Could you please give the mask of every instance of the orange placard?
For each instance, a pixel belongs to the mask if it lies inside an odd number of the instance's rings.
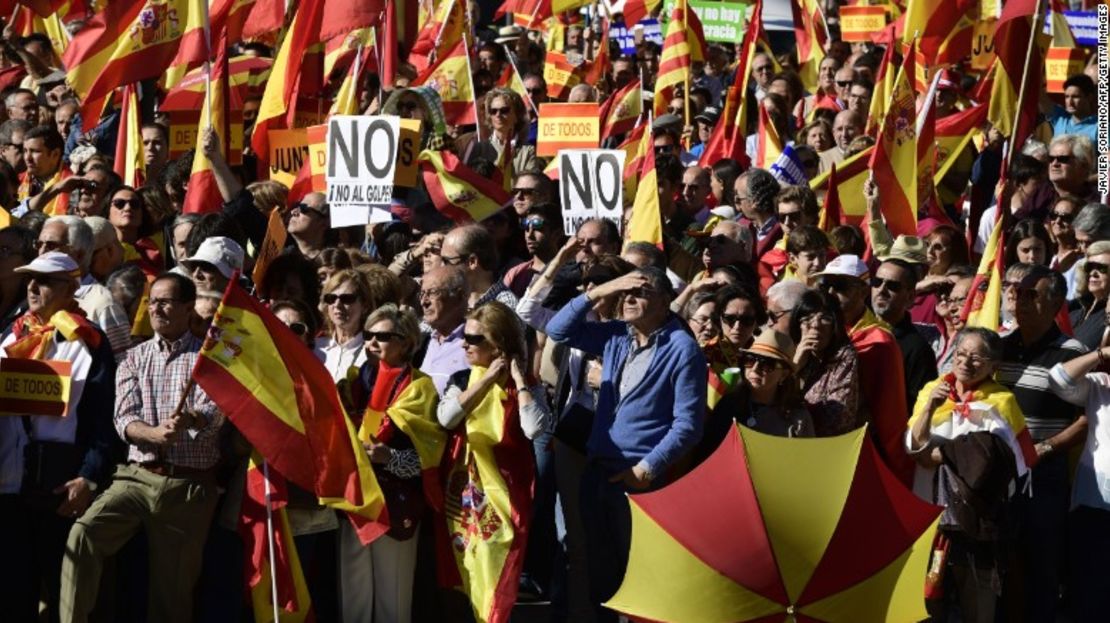
[[[883,29],[887,23],[887,11],[885,6],[845,6],[840,8],[840,15],[841,37],[843,41],[854,42],[871,42],[872,35]]]
[[[72,363],[65,361],[7,358],[0,358],[0,415],[13,416],[36,415],[61,417],[66,415],[70,394]]]
[[[537,135],[537,156],[554,156],[562,149],[585,149],[598,148],[600,141],[599,105],[595,103],[546,103],[540,105]]]
[[[272,262],[281,252],[286,244],[287,232],[281,209],[275,208],[270,212],[267,229],[252,274],[252,280],[256,285],[261,284],[267,270]]]
[[[327,124],[308,127],[306,131],[308,140],[310,168],[313,192],[326,192],[327,140],[326,142]]]

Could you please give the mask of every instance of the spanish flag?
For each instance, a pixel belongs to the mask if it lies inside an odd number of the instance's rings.
[[[322,503],[346,512],[365,545],[388,530],[383,496],[366,454],[341,403],[333,379],[324,366],[294,333],[232,279],[209,329],[192,376],[271,466],[293,483],[316,494]]]
[[[466,26],[466,4],[464,0],[439,0],[435,4],[431,15],[419,32],[409,54],[409,62],[422,72],[445,57],[452,55],[465,36],[469,37]]]
[[[448,218],[457,223],[477,222],[499,212],[512,198],[498,182],[481,176],[464,164],[453,153],[446,151],[424,150],[419,157],[423,180],[428,193],[437,209]]]
[[[796,52],[799,65],[799,75],[806,90],[810,92],[816,92],[818,87],[818,69],[826,55],[824,50],[829,33],[818,0],[791,0],[795,38],[797,47]]]
[[[836,193],[838,206],[841,212],[841,223],[859,224],[866,210],[863,194],[863,186],[870,173],[869,162],[875,147],[873,146],[844,160],[837,166],[835,181],[830,171],[819,175],[810,181],[810,188],[817,191],[823,188],[826,190],[826,203],[829,199],[829,193]],[[837,225],[830,223],[830,228]]]
[[[644,155],[631,216],[624,236],[625,242],[649,242],[662,249],[663,242],[662,219],[653,145],[651,132],[643,132],[640,149]]]
[[[124,87],[122,95],[121,120],[118,131],[114,163],[114,169],[117,175],[122,179],[124,184],[137,188],[142,185],[145,174],[145,165],[142,142],[140,116],[135,85],[131,84]]]
[[[227,153],[231,135],[228,95],[228,64],[226,50],[226,39],[221,35],[218,47],[216,61],[210,64],[211,77],[208,81],[209,93],[204,102],[198,123],[197,136],[199,142],[210,125],[220,137],[221,148]],[[193,161],[187,190],[182,209],[183,213],[200,213],[217,212],[222,209],[223,198],[217,185],[211,162],[198,145]]]
[[[918,204],[916,106],[913,85],[915,53],[912,47],[905,55],[902,67],[896,79],[888,108],[881,124],[875,147],[869,162],[881,194],[884,220],[892,235],[916,235],[917,210]]]
[[[936,120],[936,126],[935,137],[937,145],[937,165],[934,179],[936,183],[940,182],[955,163],[958,157],[977,134],[987,118],[987,103],[981,103],[962,111],[951,114]]]
[[[629,199],[636,197],[640,173],[646,154],[645,150],[649,151],[653,149],[650,139],[646,142],[643,138],[645,133],[649,135],[647,123],[633,127],[624,140],[617,148],[625,152],[625,161],[624,170],[622,175],[625,201],[627,206]],[[553,179],[558,179],[558,173]],[[557,162],[558,158],[552,161]]]
[[[531,444],[520,427],[516,386],[493,386],[465,419],[463,427],[451,433],[444,462],[447,475],[444,532],[440,532],[440,553],[442,558],[452,557],[455,564],[440,560],[444,583],[461,588],[468,595],[477,621],[484,623],[507,623],[515,601],[527,540],[527,528],[531,514],[534,471]],[[487,370],[476,366],[470,370],[469,385],[475,386]]]
[[[596,57],[591,61],[587,62],[582,75],[583,82],[593,85],[600,84],[605,78],[610,67],[609,54],[609,33],[608,22],[598,24],[602,29],[602,36]]]
[[[637,80],[633,80],[610,96],[603,102],[599,111],[599,117],[601,121],[601,140],[624,134],[632,129],[643,112],[642,93],[641,83]]]
[[[659,116],[665,113],[668,103],[678,85],[688,85],[691,78],[691,63],[704,61],[706,57],[706,45],[701,23],[696,13],[689,8],[687,0],[678,0],[672,12],[666,32],[655,83],[654,114]],[[691,122],[687,114],[686,124],[690,126]]]
[[[624,20],[627,28],[631,29],[642,20],[655,12],[662,2],[662,0],[626,0],[623,11]]]
[[[49,203],[39,208],[48,216],[64,215],[68,213],[69,193],[60,193]],[[34,183],[30,171],[25,171],[19,175],[20,183],[17,196],[21,201],[32,197]],[[42,190],[57,184],[73,175],[72,171],[64,163],[60,163],[59,169],[50,179],[42,183]]]
[[[1041,95],[1041,78],[1044,74],[1043,63],[1049,38],[1043,34],[1045,13],[1038,8],[1043,0],[1009,0],[1004,6],[995,30],[994,43],[997,56],[993,72],[993,83],[989,103],[988,120],[1000,133],[1008,138],[1012,150],[1020,150],[1026,139],[1032,132],[1036,123],[1038,112],[1037,102]],[[1039,48],[1027,55],[1028,45],[1032,36],[1038,40],[1034,42]],[[1028,74],[1024,94],[1020,94],[1023,73],[1027,68]],[[1019,102],[1019,94],[1025,99]]]
[[[1004,254],[1004,236],[1002,211],[999,211],[970,289],[961,315],[965,320],[966,326],[982,327],[998,331],[1001,313],[1002,281],[1005,271]]]
[[[843,224],[842,216],[843,212],[840,203],[840,195],[838,185],[836,164],[833,162],[828,177],[828,189],[825,195],[823,204],[819,216],[818,227],[826,233],[831,232],[835,228]]]
[[[961,18],[979,4],[974,0],[908,0],[902,33],[904,43],[908,45],[917,37],[917,45],[927,65],[933,65],[942,46],[956,28]]]
[[[879,68],[879,73],[876,80],[865,126],[865,133],[870,136],[876,136],[890,104],[898,69],[895,63],[894,49],[897,45],[889,44],[884,53]]]
[[[460,38],[454,47],[424,71],[413,81],[412,86],[430,86],[439,94],[442,102],[446,123],[450,125],[464,125],[476,123],[477,119],[474,93],[465,40]]]
[[[765,107],[760,104],[759,109],[759,122],[756,135],[756,151],[752,162],[755,167],[767,169],[779,158],[783,151],[783,141],[769,117]]]
[[[568,96],[571,89],[582,81],[579,69],[570,64],[565,54],[554,51],[548,51],[545,58],[543,77],[547,85],[547,94],[550,99],[565,100]]]
[[[204,40],[206,7],[203,0],[166,0],[162,2],[112,2],[94,16],[72,40],[63,57],[63,62],[67,70],[67,81],[82,103],[83,128],[90,131],[97,123],[106,101],[116,87],[159,76],[171,64],[205,60],[208,53]]]

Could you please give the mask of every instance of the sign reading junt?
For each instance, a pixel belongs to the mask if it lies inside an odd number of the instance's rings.
[[[329,120],[327,128],[327,199],[330,209],[332,227],[341,227],[390,220],[390,209],[400,136],[400,119],[393,116],[337,116]]]
[[[568,235],[574,235],[580,225],[590,218],[604,218],[612,221],[620,228],[623,206],[622,173],[624,169],[625,152],[621,150],[610,150],[593,149],[589,150],[560,150],[558,154],[560,179],[561,203],[564,231]]]

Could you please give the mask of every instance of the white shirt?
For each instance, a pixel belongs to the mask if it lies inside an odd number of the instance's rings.
[[[1050,372],[1050,383],[1053,390],[1060,398],[1072,404],[1085,408],[1088,421],[1088,430],[1084,447],[1077,464],[1072,499],[1072,509],[1080,505],[1110,511],[1110,375],[1100,372],[1091,372],[1078,379],[1072,379],[1064,370],[1062,364],[1057,364]]]
[[[343,344],[339,344],[331,337],[321,337],[316,340],[317,355],[325,364],[334,381],[338,381],[347,378],[347,373],[351,367],[358,368],[366,361],[366,354],[364,348],[364,338],[361,332]]]
[[[131,321],[126,312],[113,298],[109,289],[99,283],[90,275],[85,275],[75,293],[75,299],[90,321],[104,331],[111,346],[117,362],[122,360],[125,352],[131,345]]]

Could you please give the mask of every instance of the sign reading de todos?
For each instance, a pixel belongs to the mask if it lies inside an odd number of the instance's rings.
[[[389,207],[391,202],[400,136],[400,119],[393,116],[336,116],[329,120],[327,128],[327,201],[330,207],[332,227],[359,225],[390,219]]]
[[[624,169],[625,152],[621,150],[590,149],[586,150],[562,150],[558,151],[560,180],[561,204],[565,233],[572,236],[584,221],[593,218],[605,218],[615,223],[619,230],[623,209],[623,194],[622,173]]]

